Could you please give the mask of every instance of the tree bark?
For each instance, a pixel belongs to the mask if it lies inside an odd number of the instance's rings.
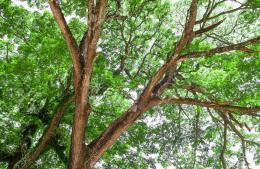
[[[111,145],[115,143],[115,142],[126,129],[132,124],[133,124],[136,119],[149,108],[148,105],[143,102],[138,103],[140,104],[134,104],[120,117],[115,120],[99,137],[90,143],[87,147],[89,150],[88,154],[89,153],[86,157],[85,162],[92,168],[94,165],[102,155]]]

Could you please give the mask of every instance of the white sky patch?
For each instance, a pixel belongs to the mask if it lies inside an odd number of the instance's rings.
[[[226,1],[225,4],[227,4],[227,5],[232,7],[235,8],[239,7],[241,4],[239,4],[244,2],[240,1],[238,1],[238,0],[236,1],[241,3],[237,3],[234,1]]]
[[[135,100],[138,98],[137,92],[135,91],[130,91],[129,93],[131,97]]]
[[[239,143],[235,145],[230,148],[230,150],[234,151],[235,152],[240,151],[241,147],[241,143]]]
[[[175,3],[181,0],[170,0],[170,2]]]
[[[144,89],[144,85],[138,85],[138,89]]]
[[[46,10],[50,11],[50,8],[49,7],[44,10],[39,10],[38,8],[34,7],[30,7],[27,2],[28,1],[13,0],[12,0],[12,4],[22,7],[27,10],[31,12],[37,12],[42,13]]]
[[[155,163],[156,169],[176,169],[176,167],[172,166],[174,165],[169,166],[166,168],[163,167],[160,163],[156,163],[156,165]]]
[[[46,11],[52,12],[51,11],[51,10],[49,6],[46,8],[42,10],[38,8],[33,6],[34,7],[29,6],[27,2],[27,1],[16,0],[12,0],[12,4],[22,7],[27,10],[31,12],[37,12],[42,14]],[[86,18],[81,18],[76,15],[74,11],[73,13],[67,16],[65,16],[66,21],[69,22],[71,19],[76,18],[80,20],[82,22],[86,22]]]

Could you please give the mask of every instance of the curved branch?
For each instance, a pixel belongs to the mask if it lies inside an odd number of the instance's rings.
[[[168,70],[172,67],[176,67],[177,66],[177,62],[180,56],[180,54],[183,49],[187,44],[190,40],[191,41],[195,34],[193,30],[195,24],[197,13],[197,0],[192,0],[189,10],[189,17],[187,18],[184,30],[182,34],[182,36],[178,43],[176,48],[174,52],[170,55],[170,59],[167,60],[165,64],[161,67],[150,81],[149,83],[142,94],[141,97],[142,100],[147,100],[151,95],[153,91],[157,84]]]
[[[247,40],[247,41],[232,45],[221,47],[216,48],[205,51],[192,52],[185,55],[182,55],[178,61],[180,62],[181,61],[187,60],[193,58],[205,57],[215,55],[215,54],[227,52],[237,50],[245,51],[245,46],[253,44],[256,44],[260,42],[260,36],[257,37],[253,39]]]
[[[236,8],[222,12],[210,17],[208,15],[207,18],[204,18],[200,20],[196,21],[196,24],[199,24],[209,20],[213,20],[212,19],[220,17],[220,16],[235,12],[240,10],[247,9],[247,7],[243,6],[246,4],[244,4],[240,6],[237,8]]]
[[[68,26],[65,19],[60,7],[56,0],[48,0],[49,4],[54,17],[63,35],[70,50],[72,56],[72,60],[74,68],[75,73],[74,74],[75,81],[74,83],[76,86],[78,82],[80,78],[81,67],[79,51],[78,46],[75,39],[72,34],[69,27]]]
[[[225,21],[225,18],[221,20],[220,21],[213,24],[205,28],[202,28],[196,31],[195,32],[195,36],[196,36],[209,31],[215,28]]]
[[[189,98],[166,98],[162,99],[158,98],[154,98],[150,103],[150,107],[155,106],[161,104],[182,104],[191,105],[195,105],[208,108],[211,108],[224,111],[233,112],[241,112],[248,115],[259,116],[260,118],[260,115],[255,113],[259,111],[260,111],[260,107],[245,107],[235,106],[224,103],[213,102],[203,101],[198,100]]]
[[[57,110],[55,115],[52,120],[49,126],[41,138],[34,152],[27,156],[25,158],[22,162],[24,162],[20,168],[21,169],[25,169],[29,168],[32,164],[34,162],[38,159],[38,158],[44,151],[50,140],[54,135],[55,134],[55,130],[58,126],[60,122],[60,121],[64,114],[68,105],[74,100],[74,97],[72,96],[68,96],[57,106]],[[19,164],[20,163],[16,164],[19,165]]]
[[[217,113],[221,116],[220,117],[224,120],[224,122],[228,124],[231,128],[237,135],[240,139],[241,140],[241,144],[243,153],[243,157],[245,162],[246,167],[249,169],[249,165],[246,155],[246,141],[244,137],[233,124],[224,113],[220,111],[220,112]]]

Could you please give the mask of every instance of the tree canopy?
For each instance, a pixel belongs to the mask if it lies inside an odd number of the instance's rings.
[[[260,165],[260,30],[260,0],[254,0],[86,0],[65,1],[61,0],[29,0],[25,1],[11,0],[0,0],[0,168],[16,169],[39,168],[72,169],[87,168],[134,168],[138,169],[155,168],[255,168]]]

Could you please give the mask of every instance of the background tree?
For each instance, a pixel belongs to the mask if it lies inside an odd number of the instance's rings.
[[[1,168],[66,168],[68,165],[70,169],[99,167],[106,168],[154,168],[160,164],[164,167],[173,166],[180,168],[234,168],[253,167],[259,163],[259,66],[259,44],[260,40],[258,27],[259,19],[259,2],[254,0],[242,1],[215,0],[203,1],[162,1],[148,0],[110,1],[104,0],[92,1],[60,1],[49,0],[48,3],[39,1],[28,1],[28,7],[15,6],[16,1],[3,0],[1,4],[0,13],[1,58],[0,67],[1,84],[0,89],[1,131],[0,164]],[[247,159],[249,153],[251,160]]]

